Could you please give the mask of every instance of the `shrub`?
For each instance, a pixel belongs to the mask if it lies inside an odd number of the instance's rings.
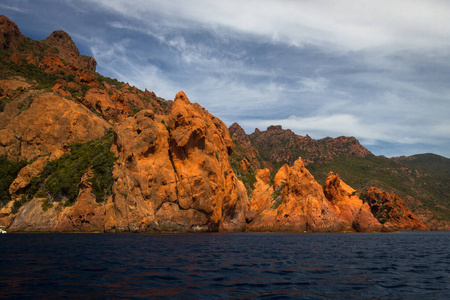
[[[43,210],[43,211],[47,211],[49,209],[53,207],[53,203],[48,199],[46,199],[42,201],[42,205],[41,206]]]
[[[19,200],[15,200],[11,209],[11,211],[14,215],[15,214],[19,211],[20,207],[24,205],[27,201],[26,197],[25,196],[21,196],[23,197]]]
[[[0,206],[4,205],[11,200],[9,192],[9,188],[12,183],[17,176],[19,172],[23,167],[27,165],[27,161],[22,161],[16,162],[8,160],[6,156],[0,156],[0,167],[1,165],[0,172]]]
[[[49,194],[55,201],[65,201],[65,205],[73,204],[78,195],[78,184],[90,166],[93,168],[94,177],[88,180],[92,183],[92,190],[98,202],[105,201],[112,192],[113,181],[112,176],[113,164],[117,158],[109,151],[113,141],[113,136],[112,132],[108,132],[101,140],[96,140],[85,143],[77,143],[70,145],[71,152],[62,156],[58,159],[50,162],[45,166],[43,171],[40,176],[32,179],[26,194],[30,197],[41,195],[45,192]]]

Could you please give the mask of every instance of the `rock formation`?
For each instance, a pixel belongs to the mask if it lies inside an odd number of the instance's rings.
[[[59,30],[53,32],[43,43],[51,47],[57,49],[57,53],[59,57],[69,63],[75,64],[76,65],[91,72],[95,72],[96,66],[97,64],[94,58],[80,54],[75,44],[69,35],[63,31]]]
[[[191,104],[184,92],[179,92],[176,97],[169,116],[165,118],[157,117],[151,110],[145,110],[119,124],[115,128],[117,150],[119,158],[114,173],[115,184],[113,197],[106,205],[106,231],[147,231],[151,230],[166,231],[241,231],[245,229],[245,216],[248,204],[245,188],[232,171],[228,161],[228,155],[232,150],[232,143],[225,125],[197,104]]]
[[[269,126],[266,131],[254,130],[256,131],[248,136],[252,142],[252,146],[264,153],[262,159],[268,161],[277,166],[281,163],[291,165],[295,162],[298,157],[303,157],[306,165],[314,163],[319,163],[331,160],[341,155],[349,155],[361,157],[372,155],[371,152],[361,145],[358,140],[353,137],[324,138],[316,141],[307,135],[303,136],[297,135],[289,129],[284,129],[279,125]]]
[[[102,137],[111,125],[104,120],[98,117],[85,107],[74,102],[53,94],[44,93],[33,98],[29,108],[12,118],[7,126],[0,130],[0,155],[7,155],[8,159],[16,161],[21,160],[31,160],[38,156],[45,155],[50,155],[56,158],[60,156],[66,149],[69,144],[76,142],[85,142],[89,140],[98,139]]]
[[[359,232],[380,231],[383,227],[372,214],[369,205],[365,203],[356,195],[356,191],[341,180],[337,174],[330,172],[326,180],[323,190],[325,195],[329,202],[331,207],[340,220],[345,225],[344,229],[347,231],[355,230]]]
[[[281,199],[273,199],[274,192],[273,187],[269,185],[270,181],[270,172],[268,168],[258,170],[256,174],[256,182],[254,183],[254,187],[248,213],[247,214],[247,222],[250,223],[255,217],[260,215],[267,209],[277,201],[281,201]]]
[[[0,156],[8,157],[4,161],[14,166],[14,174],[2,190],[0,225],[7,226],[8,231],[31,232],[133,232],[264,231],[283,231],[302,232],[422,230],[428,229],[408,209],[403,201],[396,196],[372,188],[367,191],[364,203],[353,189],[331,172],[322,187],[304,166],[345,157],[365,158],[374,156],[353,137],[326,138],[316,141],[308,136],[302,137],[279,126],[271,126],[264,132],[257,130],[248,136],[236,122],[228,130],[224,123],[196,103],[191,103],[182,90],[173,101],[167,101],[146,90],[142,91],[128,84],[95,73],[96,63],[93,58],[81,55],[69,35],[62,31],[55,31],[44,41],[34,41],[23,36],[16,25],[4,16],[0,16],[0,73]],[[58,164],[77,171],[76,176],[70,176],[71,194],[51,194],[49,173]],[[79,170],[76,164],[65,165],[69,159],[87,161]],[[100,157],[108,159],[95,159],[90,153],[101,148]],[[97,180],[101,174],[109,185],[101,185]],[[108,164],[97,170],[99,160]],[[61,173],[56,173],[55,181],[64,177]],[[271,172],[277,172],[271,185]],[[305,153],[304,160],[298,158]],[[233,154],[233,140],[236,146]]]
[[[270,207],[266,209],[249,224],[248,230],[253,231],[275,231],[320,232],[341,231],[342,224],[329,205],[321,187],[305,167],[303,162],[300,157],[291,168],[286,164],[279,170],[275,176],[271,203],[273,203]]]
[[[20,42],[24,40],[25,38],[20,32],[18,27],[15,23],[11,21],[5,16],[1,14],[0,19],[0,47],[3,49],[7,49],[18,50]]]
[[[370,206],[372,213],[383,225],[383,231],[409,230],[426,230],[429,228],[411,212],[404,201],[394,194],[390,194],[382,191],[375,187],[370,187],[365,194],[365,199]]]

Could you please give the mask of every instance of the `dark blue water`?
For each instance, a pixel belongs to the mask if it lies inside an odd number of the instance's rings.
[[[245,298],[280,299],[290,298],[313,299],[344,298],[349,299],[450,299],[450,232],[406,232],[402,233],[344,234],[281,234],[277,233],[205,234],[0,234],[0,297],[5,298],[130,298],[135,297],[164,299],[241,299]]]

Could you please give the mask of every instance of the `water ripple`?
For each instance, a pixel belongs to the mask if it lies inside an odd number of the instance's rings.
[[[446,299],[450,291],[450,232],[411,232],[394,234],[253,234],[124,234],[9,234],[0,236],[0,298],[24,299],[29,298],[123,298],[188,299],[324,299],[335,298],[358,299]]]

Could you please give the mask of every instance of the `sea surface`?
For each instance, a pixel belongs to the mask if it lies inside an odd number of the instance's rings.
[[[341,234],[242,233],[227,234],[213,233],[190,234],[0,234],[0,298],[22,299],[91,298],[194,299],[421,299],[450,299],[450,232],[403,232],[399,233]]]

